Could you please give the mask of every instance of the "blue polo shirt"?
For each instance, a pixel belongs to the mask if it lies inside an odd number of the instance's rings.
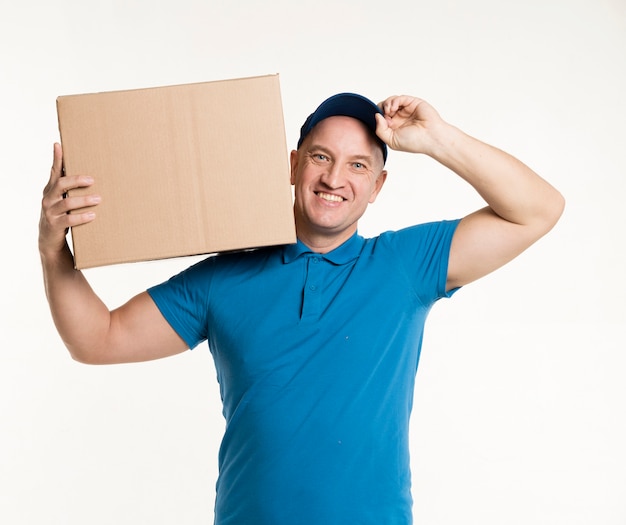
[[[412,523],[412,507],[408,435],[414,383],[426,317],[435,300],[452,295],[445,290],[450,243],[458,221],[446,221],[416,226],[366,240],[357,234],[329,254],[312,253],[303,243],[210,257],[148,291],[165,318],[191,348],[207,340],[215,362],[227,427],[220,449],[215,514],[215,524],[260,525],[387,525]]]

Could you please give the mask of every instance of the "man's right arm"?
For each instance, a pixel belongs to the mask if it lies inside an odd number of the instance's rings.
[[[66,197],[68,190],[92,186],[94,180],[85,176],[62,177],[62,150],[60,144],[55,144],[50,179],[44,190],[39,231],[39,248],[42,264],[45,288],[52,316],[60,336],[74,359],[81,362],[96,364],[144,361],[176,354],[186,350],[187,346],[166,321],[146,291],[141,293],[119,308],[110,311],[94,292],[82,273],[74,268],[73,257],[66,241],[66,235],[68,228],[87,223],[95,219],[94,207],[101,201],[97,195]],[[67,213],[80,209],[86,209],[79,213]]]

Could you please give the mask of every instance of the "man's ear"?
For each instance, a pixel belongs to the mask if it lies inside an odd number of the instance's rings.
[[[370,196],[369,203],[374,203],[384,184],[386,180],[387,176],[387,170],[382,170],[376,179],[374,188]]]
[[[290,181],[291,185],[295,185],[295,175],[297,170],[298,162],[298,151],[296,150],[292,150],[290,154]]]

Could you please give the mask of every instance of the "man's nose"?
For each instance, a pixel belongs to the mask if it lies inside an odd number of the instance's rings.
[[[320,180],[328,187],[334,189],[342,187],[344,183],[344,175],[342,171],[338,165],[334,163],[330,164],[322,175]]]

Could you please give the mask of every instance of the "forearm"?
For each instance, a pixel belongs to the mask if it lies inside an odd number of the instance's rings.
[[[39,228],[39,249],[42,265],[46,293],[53,319],[61,337],[74,359],[88,363],[118,363],[154,359],[181,352],[187,348],[186,344],[169,325],[147,293],[142,292],[120,307],[110,311],[94,292],[82,273],[74,269],[74,260],[66,241],[66,233],[68,229],[93,221],[95,217],[94,209],[101,200],[97,195],[67,197],[68,190],[92,186],[93,178],[85,176],[64,176],[62,172],[62,150],[60,144],[55,144],[53,162],[49,181],[43,192],[42,207]]]
[[[467,135],[459,129],[442,122],[433,138],[429,154],[469,183],[482,197],[495,214],[512,223],[527,226],[540,223],[549,229],[556,221],[562,212],[563,200],[559,192],[527,166],[517,159],[507,153]]]
[[[73,358],[79,361],[86,362],[93,361],[95,355],[101,352],[105,345],[108,331],[110,326],[110,313],[107,307],[97,296],[81,272],[74,269],[73,260],[67,244],[62,251],[54,253],[40,253],[46,294],[55,325],[63,341]]]
[[[521,253],[551,229],[557,222],[563,210],[564,200],[560,193],[528,167],[511,155],[471,137],[443,120],[431,105],[418,98],[409,96],[391,96],[381,104],[385,117],[377,115],[377,135],[393,149],[429,155],[469,183],[487,203],[486,207],[464,217],[455,232],[450,250],[446,289],[450,290],[471,282],[502,266]]]

